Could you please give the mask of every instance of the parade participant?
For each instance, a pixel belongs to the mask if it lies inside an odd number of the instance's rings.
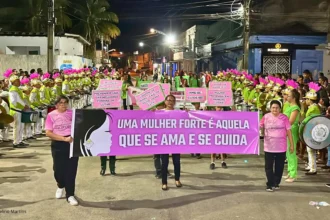
[[[44,107],[40,100],[40,94],[39,90],[41,86],[41,82],[38,78],[38,74],[35,73],[30,76],[32,87],[33,85],[33,88],[30,95],[29,100],[31,103],[31,107],[36,110],[39,109],[38,111],[40,115],[40,110]],[[38,119],[36,123],[34,123],[34,130],[33,134],[38,135],[38,136],[42,135],[42,121],[40,117],[38,117]]]
[[[169,161],[169,154],[163,154],[161,155],[162,167],[162,190],[168,190],[167,181],[167,177]],[[175,181],[176,187],[182,187],[182,185],[180,181],[181,166],[180,163],[180,154],[172,154],[173,166],[174,164]],[[174,110],[174,105],[175,107],[176,100],[175,96],[171,95],[167,95],[165,99],[165,110],[169,111]]]
[[[321,113],[320,109],[318,105],[320,97],[319,96],[318,92],[321,88],[318,84],[311,82],[308,84],[309,88],[309,92],[307,92],[306,97],[306,104],[308,105],[308,109],[306,113],[306,119],[309,117],[320,115]],[[305,171],[309,171],[304,174],[308,175],[316,175],[317,173],[316,154],[316,150],[313,149],[307,146],[308,160],[308,165],[305,170]]]
[[[267,81],[264,79],[260,77],[259,80],[260,82],[261,83],[256,86],[256,91],[258,95],[255,101],[256,106],[259,111],[259,117],[261,120],[262,116],[266,113],[266,95],[267,95],[264,91],[265,86],[267,85]]]
[[[14,117],[13,130],[13,147],[16,148],[23,148],[29,145],[23,142],[23,125],[21,121],[22,115],[22,111],[24,111],[28,110],[28,106],[24,103],[23,99],[23,95],[22,91],[18,88],[20,85],[20,81],[18,76],[13,74],[11,74],[9,79],[11,83],[11,86],[9,90],[10,115]]]
[[[62,95],[62,81],[61,77],[59,73],[55,73],[53,76],[53,78],[55,82],[55,84],[52,89],[52,98],[53,96],[52,100],[56,100],[57,98],[58,97]]]
[[[175,76],[174,78],[175,86],[176,91],[180,86],[180,77],[178,72],[177,73],[176,71]]]
[[[210,169],[213,170],[215,169],[215,164],[216,154],[211,154],[211,160]],[[225,162],[225,156],[224,154],[220,154],[221,162],[221,167],[226,169],[227,168],[228,168],[226,163]],[[223,108],[218,106],[216,108],[215,106],[215,111],[223,111]]]
[[[295,181],[297,177],[298,165],[298,160],[296,151],[297,149],[297,145],[299,138],[299,132],[300,110],[300,96],[299,92],[295,89],[288,89],[291,88],[296,88],[299,86],[293,81],[287,83],[288,87],[287,96],[287,100],[289,103],[289,105],[283,113],[288,117],[291,125],[291,131],[293,139],[294,149],[293,153],[290,152],[290,151],[291,146],[289,141],[288,144],[286,155],[288,166],[288,174],[286,177],[286,182],[290,182],[291,183]]]
[[[27,105],[31,110],[31,104],[29,98],[30,94],[32,90],[32,88],[28,85],[29,83],[29,79],[27,78],[25,78],[21,80],[21,85],[23,85],[21,88],[21,89],[23,93],[23,100],[26,106]],[[27,140],[31,139],[33,140],[37,138],[33,137],[32,126],[32,124],[30,123],[23,123],[23,140]]]
[[[40,101],[43,105],[47,106],[50,105],[50,95],[48,89],[47,89],[50,77],[50,74],[48,73],[44,73],[42,77],[42,82],[43,84],[39,90],[40,96]]]
[[[281,103],[276,100],[272,100],[270,106],[271,112],[265,115],[260,122],[260,126],[263,131],[264,135],[265,166],[265,170],[267,178],[267,187],[265,191],[272,192],[274,187],[276,190],[280,189],[279,185],[280,185],[283,172],[284,168],[284,163],[286,154],[287,146],[287,136],[290,144],[290,152],[293,153],[294,152],[294,148],[290,122],[287,116],[281,113]],[[275,171],[274,168],[274,162],[275,164]]]
[[[62,95],[55,102],[57,109],[48,114],[46,121],[46,136],[52,139],[51,145],[51,149],[53,160],[53,164],[54,176],[57,183],[58,188],[56,191],[55,197],[58,199],[62,198],[64,193],[64,188],[66,193],[66,198],[70,205],[78,205],[78,202],[74,196],[75,188],[75,181],[77,172],[78,162],[79,157],[74,157],[70,158],[70,144],[73,140],[71,136],[72,113],[73,112],[67,109],[69,100],[67,97]]]
[[[62,94],[65,95],[69,95],[71,90],[71,87],[69,79],[70,77],[70,72],[69,70],[65,70],[64,73],[64,79],[62,89]]]
[[[275,85],[273,88],[273,92],[274,96],[273,100],[277,100],[281,102],[281,103],[283,107],[283,99],[281,95],[282,95],[281,91],[283,90],[283,85],[284,87],[285,82],[279,78],[276,78]],[[283,111],[283,108],[282,109]]]
[[[121,97],[123,101],[123,104],[124,110],[127,110],[129,104],[130,110],[133,110],[133,105],[131,105],[131,104],[127,102],[127,97],[128,99],[127,95],[128,87],[133,86],[132,82],[128,80],[128,73],[124,73],[123,75],[123,79],[122,92]]]
[[[190,86],[193,88],[198,88],[199,86],[199,82],[196,74],[195,74],[191,77],[190,78]]]
[[[0,111],[2,115],[3,114],[9,114],[10,112],[8,100],[9,93],[6,91],[2,91],[0,94],[0,107],[2,107]],[[5,142],[10,142],[9,135],[9,124],[4,124],[4,125],[3,129],[0,129],[0,143]],[[6,98],[6,102],[5,100]]]

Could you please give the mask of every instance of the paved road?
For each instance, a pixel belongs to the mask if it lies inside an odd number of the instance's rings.
[[[174,185],[174,180],[169,181],[170,191],[162,192],[160,181],[154,178],[153,160],[150,156],[140,157],[120,158],[117,162],[117,177],[109,176],[101,177],[99,173],[100,169],[99,158],[80,158],[77,180],[76,193],[81,205],[77,207],[72,207],[63,199],[59,200],[53,199],[56,188],[52,170],[52,161],[50,153],[49,140],[38,141],[26,149],[14,150],[1,144],[0,149],[0,219],[67,219],[87,220],[91,219],[164,220],[234,219],[275,220],[297,219],[302,220],[308,219],[329,220],[330,207],[322,207],[318,209],[309,205],[309,200],[330,202],[330,189],[323,187],[325,183],[330,182],[329,173],[324,171],[313,177],[306,177],[300,172],[299,181],[292,184],[282,183],[280,191],[272,193],[265,192],[265,177],[262,156],[233,156],[228,159],[228,169],[217,168],[213,171],[209,170],[209,159],[206,154],[203,159],[198,160],[187,155],[183,156],[182,163],[182,178],[183,188],[177,189]],[[19,213],[5,213],[12,210]]]

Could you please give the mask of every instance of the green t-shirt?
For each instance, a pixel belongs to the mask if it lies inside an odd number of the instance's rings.
[[[306,114],[306,118],[310,116],[316,115],[320,115],[321,113],[319,106],[316,104],[311,104],[313,105],[309,106]]]

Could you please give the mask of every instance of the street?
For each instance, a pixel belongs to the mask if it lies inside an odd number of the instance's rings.
[[[175,188],[174,179],[169,179],[169,191],[161,191],[161,181],[155,178],[152,156],[128,157],[119,157],[116,166],[117,176],[107,175],[103,177],[99,175],[100,167],[100,158],[80,158],[76,186],[76,195],[80,204],[76,207],[71,206],[63,199],[58,200],[54,198],[57,186],[53,177],[52,162],[49,143],[46,139],[33,142],[29,148],[12,150],[11,146],[2,144],[0,148],[0,219],[124,219],[177,220],[190,219],[258,219],[262,220],[275,219],[285,220],[290,219],[313,219],[324,220],[329,219],[329,207],[322,207],[318,208],[309,205],[310,201],[323,201],[330,202],[330,189],[323,186],[330,181],[329,172],[319,170],[319,175],[307,177],[301,170],[299,174],[298,181],[290,184],[282,182],[280,191],[272,192],[265,192],[265,179],[263,155],[259,156],[230,155],[227,161],[228,169],[221,168],[220,160],[217,161],[215,170],[209,170],[209,155],[203,155],[201,161],[184,154],[181,159],[182,169],[181,174],[182,188]],[[169,172],[173,173],[173,167],[171,163]],[[301,169],[304,165],[300,163]]]

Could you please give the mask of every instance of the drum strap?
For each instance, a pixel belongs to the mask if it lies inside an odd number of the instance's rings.
[[[10,108],[11,110],[21,113],[23,113],[23,111],[12,108]]]

